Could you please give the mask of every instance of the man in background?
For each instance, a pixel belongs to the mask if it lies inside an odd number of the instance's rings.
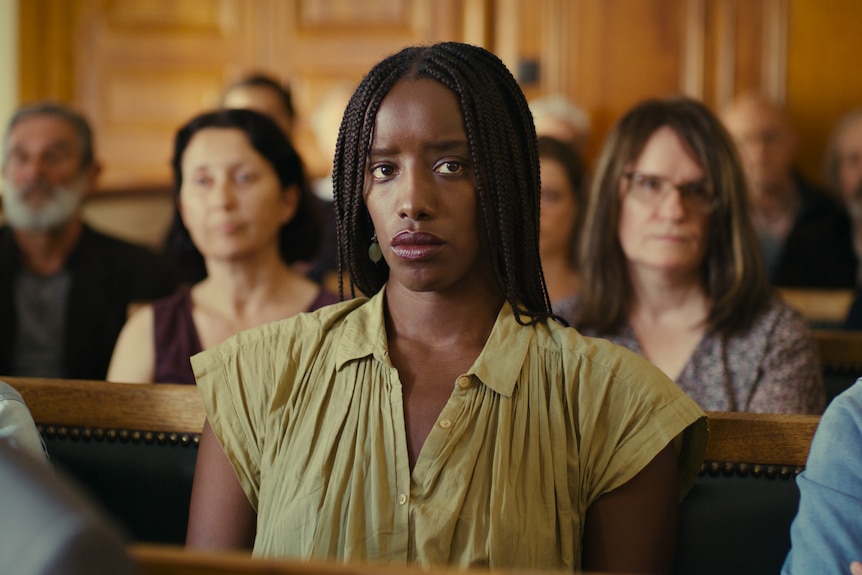
[[[70,108],[55,103],[39,103],[19,109],[12,117],[5,133],[2,165],[4,226],[0,227],[0,372],[5,375],[94,379],[104,379],[117,335],[124,324],[130,304],[169,295],[176,287],[176,275],[166,263],[144,248],[102,234],[85,225],[80,216],[80,206],[86,195],[93,191],[101,168],[94,156],[92,132],[85,118]]]
[[[855,282],[856,259],[853,251],[850,221],[842,206],[834,198],[805,181],[793,168],[797,147],[797,135],[784,110],[767,99],[755,94],[744,94],[723,110],[722,120],[737,143],[749,182],[753,222],[758,234],[770,282],[775,286],[809,288],[852,288]]]

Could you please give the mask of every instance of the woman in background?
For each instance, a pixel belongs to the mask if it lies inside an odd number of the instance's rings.
[[[706,410],[820,414],[825,402],[818,356],[810,329],[804,319],[775,295],[769,287],[749,215],[745,177],[732,140],[712,113],[702,103],[683,98],[647,101],[633,108],[615,125],[603,146],[590,198],[583,240],[581,299],[563,316],[586,334],[604,337],[638,352],[661,369]]]
[[[319,285],[291,269],[290,262],[315,254],[319,239],[319,228],[308,198],[310,194],[300,158],[278,126],[268,117],[250,110],[224,110],[197,115],[177,133],[172,163],[177,194],[176,238],[184,238],[186,260],[203,259],[207,278],[167,298],[145,307],[131,317],[119,336],[106,379],[121,382],[146,382],[195,383],[188,357],[219,343],[231,335],[248,328],[315,309],[338,300],[335,296],[322,290]]]
[[[225,108],[250,109],[263,113],[274,119],[288,137],[292,139],[297,120],[290,89],[269,76],[261,74],[251,74],[241,78],[225,89],[220,105]],[[308,277],[321,284],[331,291],[337,291],[338,281],[336,274],[336,241],[335,220],[332,206],[331,189],[331,175],[328,171],[324,179],[327,185],[321,188],[318,181],[309,181],[313,193],[310,198],[319,214],[322,228],[321,247],[313,261],[295,261],[293,267]],[[340,94],[344,89],[339,87],[338,91],[325,95],[322,102],[337,109],[337,118],[339,121],[344,104],[337,108]],[[331,166],[331,156],[334,151],[334,141],[332,148],[323,150]],[[315,115],[310,118],[317,137],[318,119]],[[333,141],[337,134],[338,124],[332,137]],[[345,102],[349,95],[343,97]]]
[[[552,137],[540,136],[538,141],[541,175],[540,250],[542,267],[551,303],[554,310],[565,309],[571,304],[568,300],[576,296],[579,284],[577,259],[578,255],[578,237],[582,226],[586,196],[584,166],[581,160],[570,146]]]

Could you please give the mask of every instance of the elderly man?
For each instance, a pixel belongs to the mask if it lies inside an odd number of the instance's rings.
[[[3,209],[7,225],[0,228],[0,374],[7,375],[99,379],[105,377],[115,340],[125,321],[130,303],[169,295],[176,287],[176,273],[149,250],[100,234],[83,223],[78,212],[83,198],[93,189],[101,167],[94,157],[91,131],[86,120],[72,109],[52,103],[41,103],[19,109],[10,120],[5,136],[2,169],[4,184]]]
[[[797,135],[784,111],[774,103],[757,95],[748,94],[740,97],[723,110],[722,117],[725,125],[737,142],[749,181],[753,221],[759,237],[770,281],[775,285],[785,287],[849,288],[855,284],[856,259],[853,251],[850,221],[842,206],[830,196],[806,183],[792,167],[797,148]]]

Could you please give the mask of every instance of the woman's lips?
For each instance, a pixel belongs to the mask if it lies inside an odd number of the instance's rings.
[[[390,248],[395,255],[402,259],[409,261],[421,261],[429,258],[433,256],[442,249],[443,243],[439,238],[432,234],[421,232],[410,232],[406,231],[398,234],[393,238],[390,244]]]

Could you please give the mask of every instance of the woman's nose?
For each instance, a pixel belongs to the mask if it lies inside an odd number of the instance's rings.
[[[399,216],[404,219],[421,220],[432,216],[435,210],[434,192],[435,188],[433,178],[419,170],[415,169],[405,171],[399,182],[398,210]]]

